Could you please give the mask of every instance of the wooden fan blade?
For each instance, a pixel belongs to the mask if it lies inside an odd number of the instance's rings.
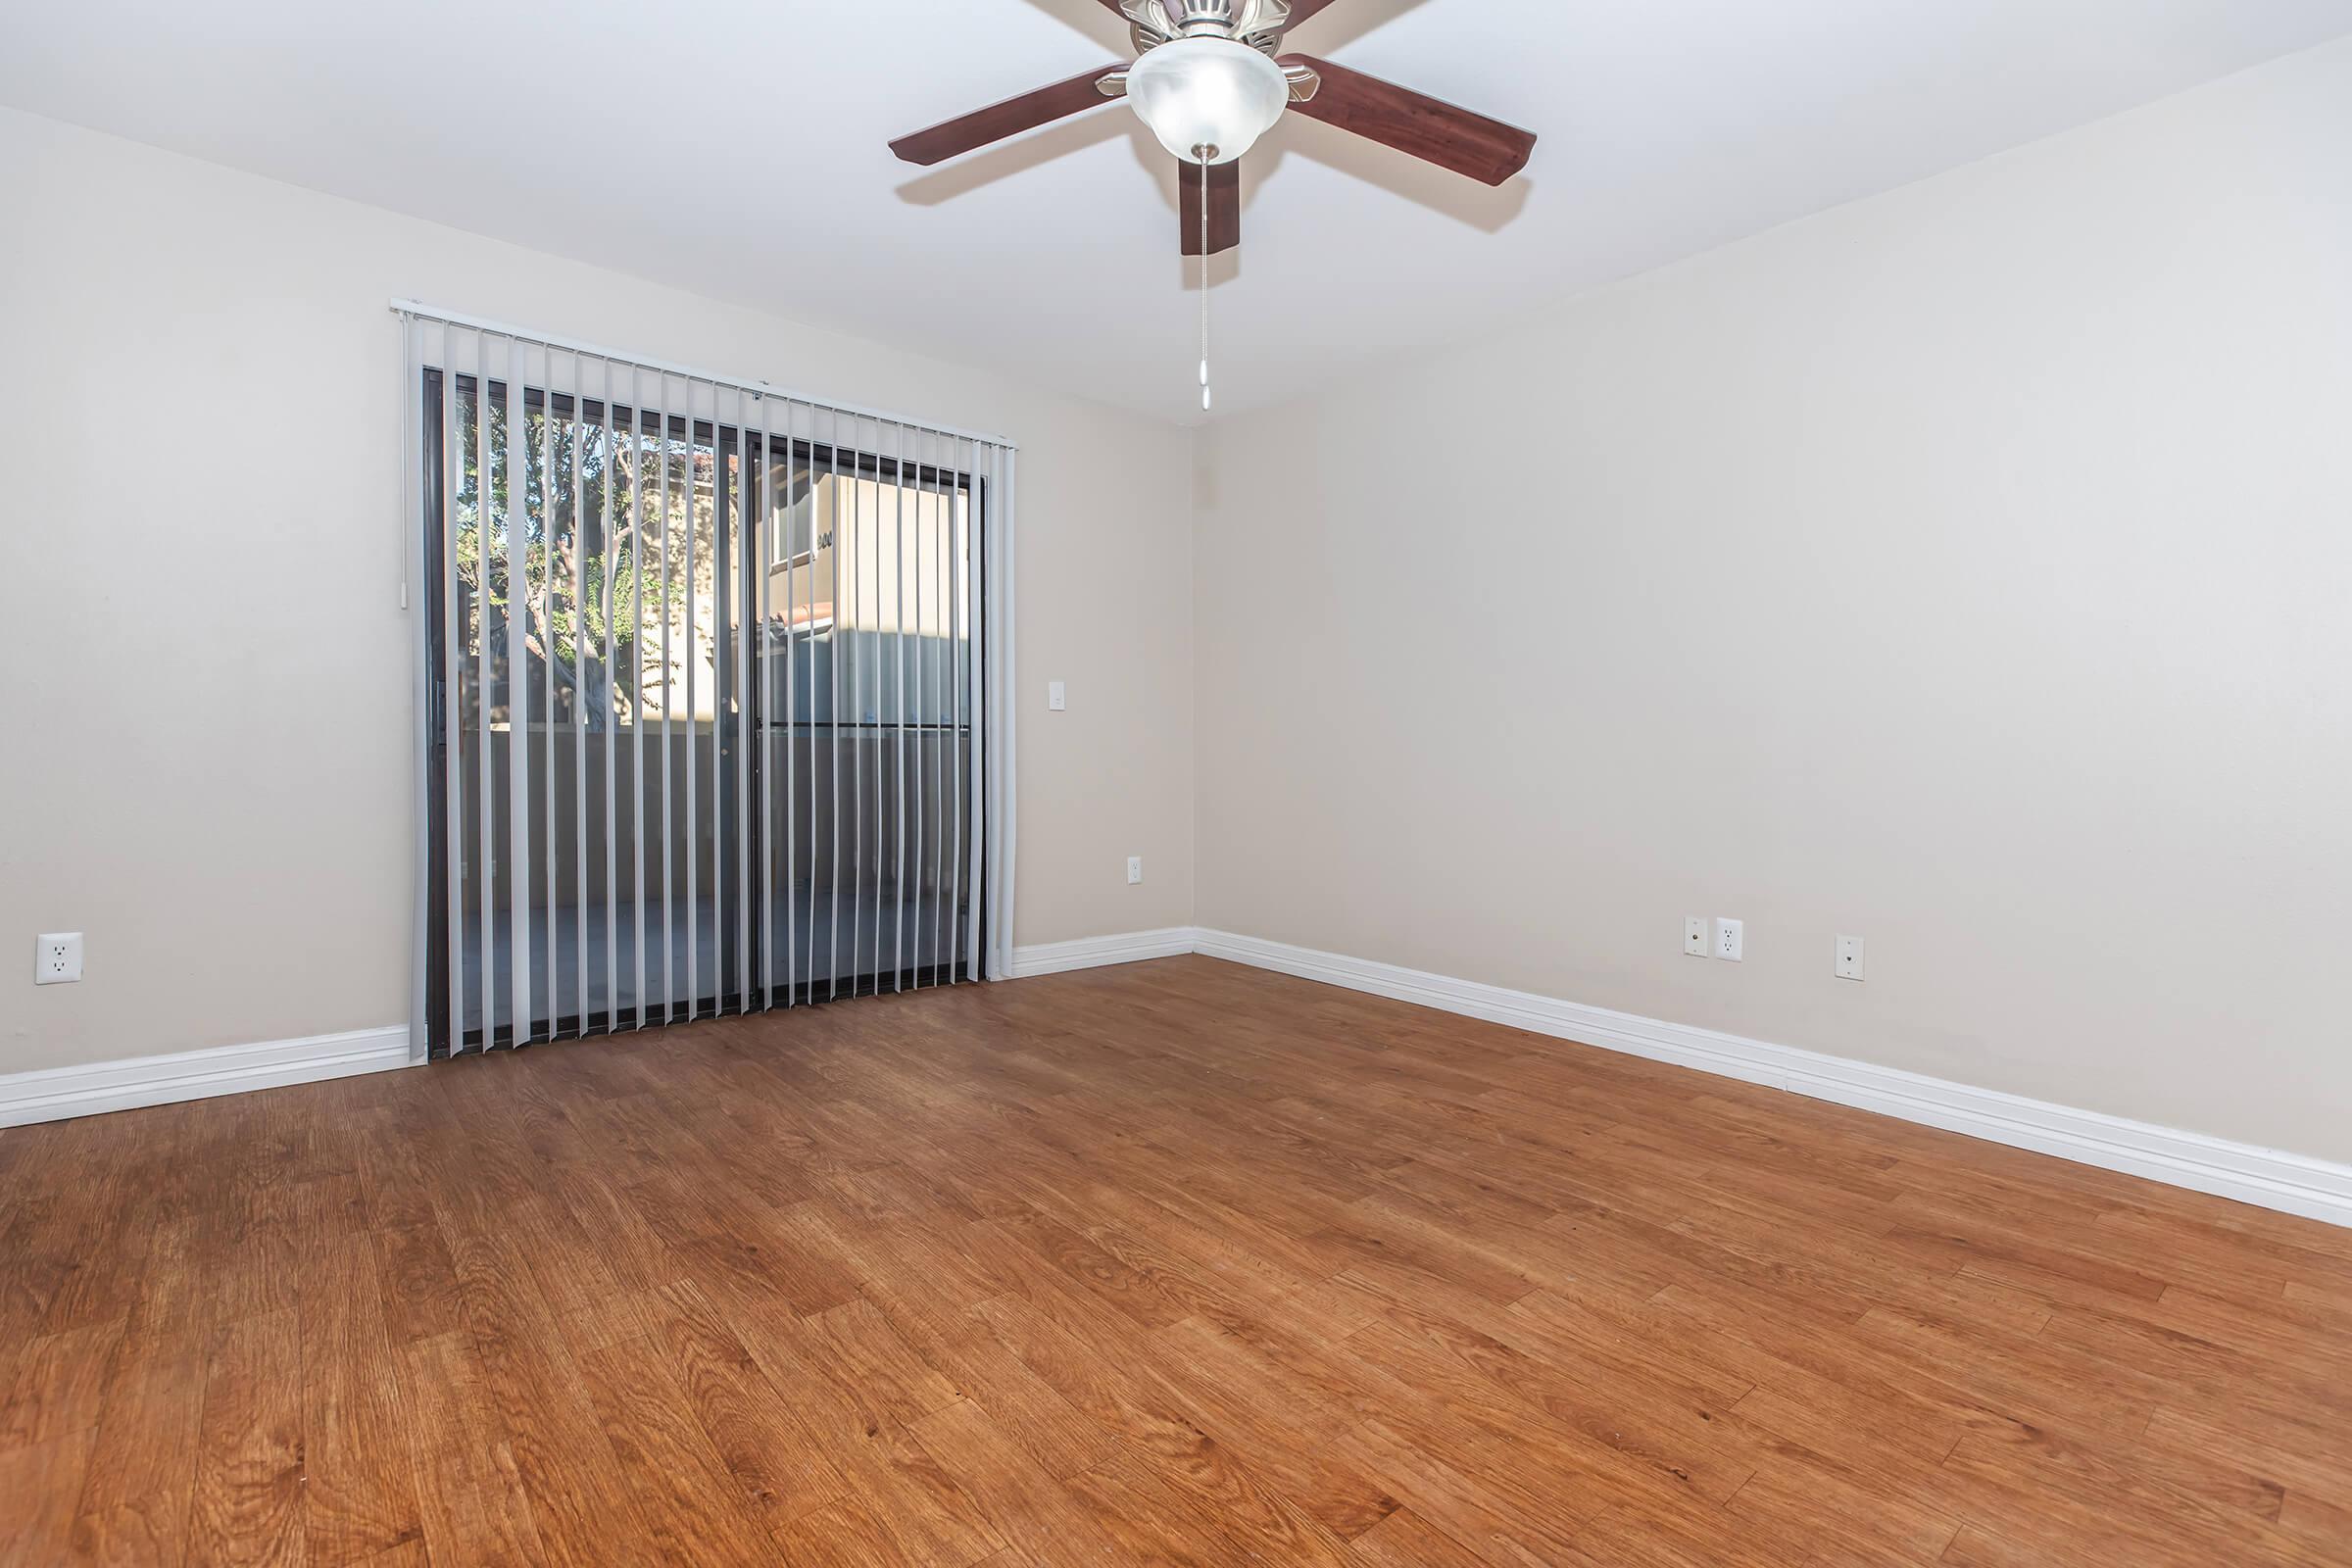
[[[1115,62],[1085,74],[1032,91],[890,142],[891,151],[904,161],[928,166],[1111,101],[1096,85],[1103,75],[1124,68]]]
[[[1536,135],[1373,76],[1312,57],[1284,54],[1279,64],[1310,68],[1321,79],[1313,97],[1290,104],[1291,110],[1492,185],[1499,185],[1523,169],[1537,140]]]
[[[1201,244],[1200,220],[1202,167],[1196,163],[1180,163],[1180,206],[1182,218],[1182,256],[1223,253],[1239,245],[1241,209],[1240,165],[1238,161],[1207,166],[1208,243],[1204,251]]]

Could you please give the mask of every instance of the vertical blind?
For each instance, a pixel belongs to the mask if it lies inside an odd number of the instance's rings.
[[[401,302],[416,664],[418,822],[416,1007],[419,1048],[432,1056],[1002,975],[1009,923],[1009,562],[1015,453],[1010,443],[638,359]]]

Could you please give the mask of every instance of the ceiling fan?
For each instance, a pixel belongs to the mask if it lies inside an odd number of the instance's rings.
[[[1334,0],[1098,0],[1129,23],[1137,61],[1091,71],[893,141],[890,149],[904,161],[929,166],[1124,96],[1180,165],[1183,255],[1218,254],[1240,243],[1239,159],[1289,109],[1489,184],[1499,185],[1526,166],[1536,135],[1392,83],[1313,57],[1280,52],[1286,30],[1325,9]]]

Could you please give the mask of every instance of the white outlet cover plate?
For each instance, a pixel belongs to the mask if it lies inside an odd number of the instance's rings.
[[[1715,957],[1729,961],[1743,961],[1743,922],[1738,919],[1717,916],[1713,926],[1712,954]]]
[[[1127,880],[1130,885],[1140,884],[1143,880],[1143,864],[1141,857],[1130,857],[1127,861]]]
[[[83,975],[83,937],[77,933],[45,933],[36,938],[35,966],[35,983],[39,985],[80,982]]]

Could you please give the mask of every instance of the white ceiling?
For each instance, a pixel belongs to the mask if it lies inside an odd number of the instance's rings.
[[[1118,103],[931,172],[896,162],[889,138],[1126,55],[1122,25],[1093,0],[418,0],[367,4],[289,0],[81,0],[13,8],[0,60],[0,102],[330,192],[1183,420],[1197,418],[1190,267],[1178,257],[1174,168]],[[1540,132],[1526,173],[1494,191],[1292,115],[1245,162],[1244,246],[1212,271],[1220,416],[1298,395],[1365,362],[1500,325],[1514,311],[1964,163],[2352,30],[2352,0],[1337,0],[1290,43]]]

